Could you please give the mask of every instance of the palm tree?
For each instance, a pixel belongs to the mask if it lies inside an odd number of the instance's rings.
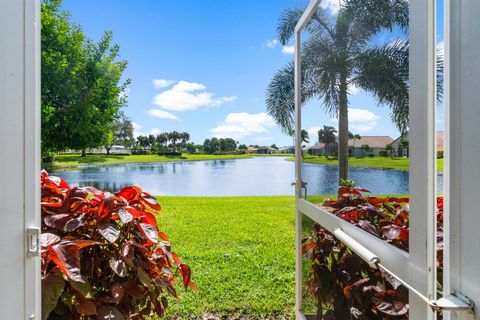
[[[318,131],[318,141],[322,143],[324,143],[325,155],[327,155],[327,145],[336,141],[336,135],[337,131],[334,127],[330,126],[325,126],[324,124],[323,128]]]
[[[307,143],[311,142],[310,141],[310,138],[308,132],[306,130],[302,129],[301,132],[301,138],[302,142]]]
[[[181,134],[180,132],[180,137],[182,145],[183,146],[187,145],[186,144],[190,139],[190,134],[187,132],[182,132]]]
[[[180,133],[176,131],[173,131],[168,133],[168,138],[171,142],[173,150],[173,152],[176,152],[176,143],[179,139],[180,141]]]
[[[408,40],[402,39],[387,43],[380,43],[377,38],[374,42],[374,37],[384,30],[399,30],[404,32],[405,39],[408,26],[408,0],[386,0],[380,1],[358,0],[345,0],[335,17],[320,7],[306,27],[311,36],[302,45],[302,104],[313,98],[322,99],[324,109],[333,116],[338,117],[338,133],[339,179],[348,180],[348,110],[350,89],[355,86],[372,94],[380,104],[390,107],[392,119],[401,132],[405,132],[408,125]],[[284,132],[288,132],[293,128],[294,118],[294,66],[292,62],[275,74],[268,87],[266,100],[267,110]],[[281,18],[277,29],[281,43],[286,44],[293,35],[295,27],[304,10],[300,8],[286,11]],[[440,97],[442,92],[441,87],[443,61],[440,55],[437,59],[438,92]]]
[[[160,133],[156,138],[156,144],[157,144],[159,149],[164,149],[165,145],[168,141],[168,137],[166,133]]]

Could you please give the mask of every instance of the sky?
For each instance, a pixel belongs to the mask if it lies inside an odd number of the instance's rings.
[[[130,78],[132,82],[127,91],[128,103],[125,114],[133,121],[136,135],[155,134],[167,131],[188,131],[193,142],[200,143],[211,137],[232,137],[241,143],[282,146],[291,144],[292,139],[281,132],[270,116],[266,114],[265,101],[266,88],[274,73],[293,59],[293,47],[291,42],[284,46],[279,43],[276,28],[279,18],[285,9],[305,6],[309,2],[305,0],[178,0],[135,0],[64,0],[62,7],[71,13],[71,21],[80,24],[87,37],[98,41],[105,30],[113,30],[114,39],[121,47],[121,57],[129,62],[124,78]],[[388,108],[378,106],[374,99],[364,91],[352,88],[349,113],[350,131],[363,135],[387,135],[395,138],[400,134],[391,121]],[[316,142],[318,129],[324,125],[337,126],[337,121],[323,111],[321,101],[313,101],[304,107],[302,126],[309,131],[312,143]],[[333,13],[338,9],[338,0],[325,0],[322,5]],[[443,41],[442,24],[440,20],[437,25],[439,42]],[[440,109],[438,125],[442,129]],[[444,12],[439,1],[439,13]]]

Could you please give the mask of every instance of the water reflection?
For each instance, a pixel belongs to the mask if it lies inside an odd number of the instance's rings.
[[[116,191],[126,186],[136,185],[153,194],[160,195],[205,196],[220,196],[293,195],[293,189],[290,184],[294,179],[294,163],[279,157],[256,157],[249,159],[217,160],[207,161],[171,162],[140,164],[129,164],[110,166],[87,167],[69,171],[62,171],[54,173],[69,182],[70,186],[82,186],[91,185],[103,190]],[[377,194],[408,194],[408,172],[404,171],[372,168],[350,167],[350,178],[356,181],[360,185]],[[337,189],[337,170],[335,166],[311,164],[303,164],[303,171],[304,180],[308,181],[308,191],[310,195],[333,194]],[[439,177],[439,190],[442,190],[441,179]]]

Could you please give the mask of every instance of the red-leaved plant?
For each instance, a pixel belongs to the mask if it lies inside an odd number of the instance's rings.
[[[159,231],[155,215],[161,208],[154,197],[135,186],[127,187],[115,194],[104,192],[92,187],[72,188],[62,179],[50,175],[43,170],[41,175],[42,221],[41,248],[42,290],[42,319],[149,319],[155,314],[162,317],[167,307],[167,294],[179,299],[173,285],[176,278],[181,275],[185,288],[190,287],[197,291],[196,285],[191,280],[191,271],[189,266],[182,263],[176,254],[171,250],[170,243],[166,235]]]
[[[407,301],[408,293],[395,278],[372,268],[319,224],[314,224],[314,230],[308,237],[304,238],[302,250],[305,257],[311,261],[311,267],[306,285],[308,292],[316,297],[317,309],[316,319],[342,320],[347,319],[377,320],[398,319],[408,319],[408,306]],[[371,234],[403,250],[408,250],[409,216],[408,198],[363,196],[368,190],[352,186],[340,186],[337,200],[326,199],[323,203],[323,207],[333,214],[353,224]],[[437,197],[437,268],[441,271],[441,265],[443,249],[443,197]]]

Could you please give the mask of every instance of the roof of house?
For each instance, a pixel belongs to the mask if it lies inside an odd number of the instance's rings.
[[[348,145],[351,146],[360,147],[363,145],[367,145],[371,148],[385,148],[386,145],[391,143],[394,141],[391,137],[387,136],[361,136],[361,139],[354,140],[352,139],[348,141]]]
[[[325,145],[324,143],[316,143],[315,145],[310,147],[309,149],[322,149],[326,146]]]
[[[444,149],[444,131],[437,131],[436,133],[437,151],[443,151]],[[398,140],[398,143],[402,138],[407,141],[409,140],[408,135],[408,133],[404,134],[406,135],[401,136],[394,140],[395,144]]]

